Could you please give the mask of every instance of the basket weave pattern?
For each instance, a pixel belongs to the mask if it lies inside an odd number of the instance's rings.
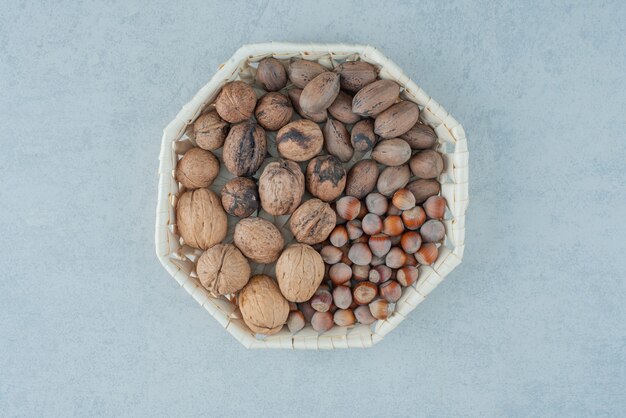
[[[225,63],[164,130],[160,154],[158,193],[155,239],[157,255],[162,264],[175,280],[231,334],[247,348],[324,349],[369,347],[378,342],[405,319],[408,314],[462,261],[465,235],[465,213],[468,203],[468,151],[465,133],[460,123],[405,75],[399,67],[372,46],[340,44],[300,44],[271,42],[243,46]],[[176,199],[180,190],[173,173],[179,158],[195,144],[191,127],[196,118],[213,102],[223,85],[236,79],[253,82],[256,63],[269,55],[282,60],[298,58],[316,61],[330,69],[347,60],[363,60],[378,66],[380,79],[393,79],[403,87],[402,98],[416,103],[420,108],[420,119],[434,129],[438,137],[437,149],[444,157],[445,169],[438,179],[441,184],[441,194],[448,204],[444,221],[446,236],[436,261],[430,266],[419,266],[419,280],[412,286],[404,289],[401,299],[396,303],[394,311],[386,320],[378,320],[372,325],[358,325],[349,328],[337,326],[320,335],[308,325],[293,336],[285,326],[278,334],[258,339],[244,323],[235,304],[227,297],[214,297],[201,286],[195,272],[195,262],[202,251],[182,244],[176,229],[175,212]],[[294,239],[287,225],[289,216],[275,217],[261,211],[257,214],[275,223],[284,235],[286,244]],[[219,176],[210,188],[218,193],[232,176],[222,165]],[[274,265],[252,265],[253,274],[265,273],[274,276]],[[268,151],[271,157],[278,157],[275,147],[274,134],[268,133]],[[229,229],[227,241],[231,240],[236,219],[229,216]],[[357,152],[346,166],[350,166],[365,156]],[[221,149],[214,153],[220,157]]]

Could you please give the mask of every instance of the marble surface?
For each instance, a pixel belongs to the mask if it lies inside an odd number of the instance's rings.
[[[2,416],[623,416],[626,412],[626,305],[626,169],[625,3],[621,1],[472,2],[468,1],[313,2],[297,5],[290,1],[240,2],[158,1],[42,2],[8,1],[0,3],[0,253],[0,412]],[[176,284],[155,258],[153,241],[158,155],[162,128],[241,44],[270,40],[370,43],[377,46],[465,125],[471,152],[471,180],[465,260],[402,325],[371,350],[329,352],[246,351]]]

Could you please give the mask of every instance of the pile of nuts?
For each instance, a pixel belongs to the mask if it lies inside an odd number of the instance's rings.
[[[258,65],[254,86],[240,80],[225,84],[216,99],[194,122],[192,136],[196,146],[186,152],[178,162],[174,176],[181,186],[176,208],[177,230],[184,244],[204,251],[196,262],[197,279],[212,295],[226,295],[238,304],[243,320],[254,333],[272,335],[286,326],[294,334],[310,323],[314,331],[325,332],[335,325],[345,327],[387,319],[402,294],[402,288],[415,284],[418,278],[418,266],[433,264],[445,235],[444,219],[446,204],[437,179],[444,169],[444,159],[434,148],[438,139],[433,129],[419,121],[420,109],[415,103],[400,99],[401,88],[395,81],[378,79],[378,68],[364,61],[343,62],[331,71],[319,63],[301,59],[285,61],[265,57]],[[295,242],[285,247],[286,239],[269,217],[289,216],[288,226]],[[218,195],[210,189],[223,165],[232,176]],[[267,275],[252,275],[251,263],[275,265],[275,279]],[[276,148],[280,158],[269,157],[267,131],[276,131]],[[230,242],[226,243],[229,216],[239,218]]]

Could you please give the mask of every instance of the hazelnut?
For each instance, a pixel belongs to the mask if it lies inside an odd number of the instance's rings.
[[[302,59],[301,59],[290,62],[288,69],[288,76],[290,81],[298,88],[303,88],[312,80],[320,74],[327,71],[327,69],[319,63]]]
[[[414,195],[416,200],[416,204],[420,204],[430,197],[439,194],[440,190],[440,184],[437,180],[431,179],[418,179],[406,185],[406,188],[410,190]]]
[[[290,123],[281,128],[278,132],[276,138],[277,149],[281,156],[291,160],[300,162],[309,160],[319,154],[323,147],[324,143],[324,138],[322,132],[316,123],[306,119],[302,119]]]
[[[176,180],[182,184],[186,189],[206,188],[210,186],[218,175],[220,167],[218,159],[209,151],[199,148],[192,148],[186,152],[180,161],[178,161],[175,172]]]
[[[289,302],[288,301],[289,305],[290,312],[295,311],[299,310],[298,309],[298,307],[296,303],[294,302]]]
[[[317,123],[321,123],[325,122],[328,116],[326,110],[321,112],[310,115],[304,112],[301,108],[299,104],[300,97],[303,89],[297,88],[293,88],[288,91],[289,97],[292,103],[293,107],[300,116],[304,118],[312,121]]]
[[[388,253],[391,248],[391,241],[389,237],[383,234],[378,234],[370,236],[369,241],[369,246],[373,254],[378,257],[384,257]]]
[[[352,293],[350,288],[346,286],[340,285],[334,288],[332,295],[334,303],[337,307],[341,309],[345,309],[349,308],[352,303]]]
[[[425,149],[432,148],[436,144],[437,140],[437,136],[432,128],[426,125],[420,123],[416,123],[408,132],[400,136],[411,146],[412,149]]]
[[[391,280],[383,283],[379,286],[379,292],[381,297],[390,303],[396,303],[400,298],[402,294],[402,289],[399,283],[395,281]]]
[[[402,211],[412,209],[415,205],[415,198],[411,192],[406,189],[400,189],[394,193],[392,200],[393,205]]]
[[[367,194],[372,192],[376,186],[379,174],[379,170],[376,162],[370,159],[357,161],[348,172],[345,190],[345,194],[362,200]]]
[[[280,90],[286,86],[287,82],[287,76],[285,68],[279,60],[271,57],[267,57],[260,61],[256,73],[256,81],[266,90],[272,92]]]
[[[367,280],[369,277],[370,266],[368,265],[362,265],[352,264],[353,279],[358,281]]]
[[[259,124],[265,129],[272,131],[278,130],[284,126],[290,121],[293,114],[293,109],[290,101],[288,97],[280,93],[274,92],[270,92],[261,97],[255,109],[255,116]]]
[[[367,85],[375,81],[376,80],[378,71],[373,65],[364,61],[349,61],[341,64],[335,70],[340,76],[340,82],[341,88],[351,92],[357,92]]]
[[[402,211],[398,208],[392,203],[388,205],[387,214],[389,216],[397,216],[401,215]]]
[[[417,267],[419,264],[416,259],[414,255],[415,254],[407,254],[406,259],[405,266],[413,266]]]
[[[355,316],[352,310],[348,309],[339,309],[333,314],[334,323],[340,326],[351,326],[355,324],[356,320]]]
[[[363,235],[363,231],[361,227],[361,220],[356,219],[354,220],[348,221],[346,224],[346,228],[349,240],[353,240],[353,241],[358,239]]]
[[[400,243],[401,247],[406,253],[411,254],[415,253],[420,247],[422,243],[421,235],[417,232],[413,231],[408,231],[403,234]]]
[[[272,215],[277,216],[289,214],[293,213],[300,204],[304,191],[305,178],[297,163],[287,160],[282,160],[269,163],[264,169],[259,180],[259,193],[261,205],[265,211]]]
[[[352,109],[354,113],[364,116],[376,116],[394,104],[398,98],[400,91],[400,87],[395,81],[389,80],[379,80],[368,84],[357,92],[353,99]]]
[[[424,222],[426,218],[426,214],[422,208],[418,206],[404,211],[403,211],[401,216],[404,224],[407,229],[412,230],[418,229]]]
[[[352,158],[354,151],[350,142],[350,135],[344,125],[336,119],[328,118],[323,128],[323,133],[325,146],[328,153],[337,157],[342,162],[347,162]]]
[[[383,222],[383,233],[389,236],[397,236],[401,235],[404,230],[404,225],[400,216],[396,215],[390,215],[385,218]]]
[[[397,247],[393,247],[386,255],[386,264],[389,268],[393,269],[397,269],[401,267],[405,264],[406,260],[406,255],[403,250]]]
[[[254,180],[246,177],[235,177],[227,182],[224,186],[221,192],[221,199],[222,205],[228,214],[234,216],[243,218],[251,215],[258,210],[259,204],[259,198],[257,186]]]
[[[413,266],[402,266],[396,273],[396,279],[401,285],[406,287],[411,285],[417,281],[418,275],[418,271],[417,267]]]
[[[342,218],[348,221],[356,218],[359,213],[361,203],[357,198],[350,196],[345,196],[336,201],[336,210],[338,215]]]
[[[355,308],[354,311],[355,317],[359,323],[366,325],[369,325],[375,322],[376,320],[372,315],[368,306],[367,305],[363,305]]]
[[[312,328],[316,331],[320,333],[330,330],[333,326],[333,314],[329,312],[315,312],[312,317],[311,322]]]
[[[408,101],[403,101],[393,105],[376,117],[375,124],[375,133],[383,138],[394,138],[406,133],[418,121],[419,115],[419,108],[415,103]]]
[[[238,303],[243,319],[246,324],[253,332],[261,334],[270,335],[277,333],[286,322],[289,314],[289,304],[282,295],[276,284],[269,276],[263,275],[254,275],[238,295]]]
[[[377,188],[378,192],[385,196],[389,197],[396,191],[406,186],[410,179],[411,173],[408,165],[402,165],[397,167],[386,167],[380,174],[377,183]]]
[[[374,318],[381,320],[388,318],[389,314],[389,304],[386,300],[382,299],[377,299],[369,304],[369,308],[371,313]]]
[[[246,121],[232,126],[228,135],[225,140],[222,157],[225,165],[229,172],[236,176],[251,176],[258,170],[265,158],[267,151],[267,142],[264,130],[253,121]]]
[[[371,266],[377,266],[381,265],[385,263],[385,261],[384,257],[380,257],[375,255],[372,256],[372,260],[370,263]]]
[[[387,139],[377,144],[373,150],[371,155],[374,160],[382,164],[389,166],[399,166],[404,164],[411,159],[411,148],[404,140],[397,138]]]
[[[441,219],[444,217],[446,206],[446,200],[441,196],[430,196],[423,204],[423,208],[426,214],[430,218],[437,219]]]
[[[364,281],[356,285],[353,290],[353,299],[357,304],[361,305],[365,305],[369,303],[376,297],[378,293],[378,289],[377,285],[368,281]]]
[[[332,245],[336,247],[341,247],[345,245],[348,241],[348,234],[345,226],[341,225],[337,225],[330,234],[329,239]]]
[[[381,216],[385,214],[388,208],[388,202],[386,197],[379,193],[371,193],[366,196],[365,201],[366,206],[369,212],[376,215]]]
[[[324,201],[329,202],[334,200],[339,197],[344,190],[346,183],[346,172],[341,163],[335,156],[330,155],[316,157],[310,161],[307,167],[306,174],[306,182],[307,190],[314,196]]]
[[[425,150],[417,153],[411,158],[409,164],[411,170],[415,176],[424,179],[430,179],[435,178],[440,175],[444,167],[444,163],[440,153],[433,150]]]
[[[374,269],[378,272],[380,276],[380,280],[379,283],[383,283],[391,279],[392,275],[393,272],[391,268],[383,264],[383,265],[376,266]]]
[[[287,300],[295,302],[303,302],[310,299],[322,281],[324,276],[324,263],[318,252],[307,244],[292,244],[283,251],[276,264],[276,276],[281,291]]]
[[[287,326],[290,332],[294,334],[303,329],[305,325],[305,318],[303,312],[297,311],[291,311],[288,316],[287,321]]]
[[[432,243],[424,243],[419,250],[415,253],[415,257],[418,263],[425,265],[430,265],[435,262],[438,256],[438,249],[436,245]]]
[[[336,216],[329,204],[314,198],[303,203],[295,210],[290,219],[289,226],[297,241],[312,245],[323,242],[329,235],[335,226],[336,220]]]
[[[379,283],[381,278],[380,273],[376,270],[371,268],[368,274],[368,280],[373,283]]]
[[[352,245],[348,253],[348,257],[354,264],[359,265],[366,265],[370,263],[372,257],[372,253],[367,244],[361,243],[357,243]]]
[[[220,118],[216,111],[212,111],[199,116],[194,123],[193,128],[195,143],[201,148],[207,150],[215,150],[222,147],[229,130],[229,124]]]
[[[297,304],[300,310],[303,314],[306,322],[311,322],[312,317],[316,311],[312,308],[310,303],[311,302],[307,301],[305,302]]]
[[[247,283],[250,277],[251,271],[247,260],[239,250],[233,244],[217,244],[209,249],[200,256],[197,263],[196,269],[201,285],[214,295],[224,295],[234,293],[243,288]]]
[[[321,312],[325,312],[329,311],[333,300],[332,296],[330,292],[327,288],[320,287],[313,296],[310,301],[311,305],[316,311]]]
[[[197,248],[205,250],[219,243],[225,239],[227,232],[227,216],[223,209],[218,197],[215,193],[208,189],[203,188],[185,192],[179,198],[176,209],[176,216],[177,228],[185,244]]]
[[[378,215],[372,213],[368,213],[362,220],[362,227],[365,234],[370,235],[375,235],[381,233],[383,228],[383,223],[381,219]]]
[[[321,249],[320,254],[324,262],[327,264],[336,264],[341,260],[343,253],[341,249],[336,247],[332,245],[326,245]]]
[[[310,81],[303,89],[300,99],[300,106],[305,113],[312,114],[320,112],[327,109],[335,100],[340,90],[339,79],[339,75],[332,72],[323,72]]]
[[[352,276],[352,268],[344,263],[336,263],[330,267],[328,274],[334,286],[341,285],[348,282]]]
[[[445,236],[445,228],[442,222],[433,219],[425,222],[420,229],[420,233],[424,242],[438,242],[442,240]]]
[[[226,121],[232,123],[238,123],[250,118],[253,114],[257,99],[256,94],[251,86],[242,81],[234,81],[224,85],[215,102],[216,110],[220,117]]]
[[[327,110],[332,117],[345,124],[354,124],[360,120],[360,116],[352,112],[352,97],[344,92],[340,91],[334,102],[329,106]]]
[[[368,211],[366,207],[362,202],[361,204],[359,213],[357,217],[358,220],[362,220],[368,213]]]
[[[242,219],[236,224],[233,237],[233,242],[247,258],[255,262],[265,264],[271,263],[277,260],[284,246],[284,240],[278,228],[272,223],[262,218],[255,217]]]
[[[363,235],[358,238],[352,241],[352,244],[358,243],[362,243],[366,244],[368,242],[369,238],[369,236],[365,235]]]

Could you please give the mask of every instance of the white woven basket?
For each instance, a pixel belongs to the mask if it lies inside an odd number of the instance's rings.
[[[211,79],[178,114],[164,130],[160,154],[157,213],[156,220],[156,252],[162,264],[175,280],[231,334],[247,348],[325,349],[370,347],[378,342],[388,333],[400,324],[411,311],[462,261],[465,235],[465,213],[468,203],[468,149],[464,131],[459,122],[404,74],[400,68],[374,47],[366,45],[334,44],[302,44],[273,42],[243,46],[223,65]],[[434,129],[438,136],[437,149],[444,155],[445,169],[438,179],[441,183],[441,192],[448,204],[445,217],[446,237],[436,261],[430,266],[419,266],[419,280],[412,286],[405,289],[392,314],[385,320],[379,320],[370,326],[360,325],[348,328],[337,326],[320,335],[309,326],[292,336],[286,326],[278,334],[264,338],[258,337],[245,325],[235,304],[225,297],[214,298],[200,285],[195,272],[195,262],[201,251],[182,244],[176,229],[175,207],[179,186],[172,173],[181,155],[194,145],[190,125],[213,101],[224,84],[235,79],[254,80],[255,63],[268,56],[286,60],[293,57],[316,61],[330,69],[347,60],[364,60],[380,68],[380,78],[396,80],[404,89],[401,98],[417,103],[421,110],[420,119]],[[269,219],[282,229],[287,243],[293,239],[288,227],[284,227],[289,217],[273,217],[261,211],[258,215]],[[223,167],[212,188],[217,193],[231,176]],[[273,275],[273,266],[253,265],[253,272]],[[269,155],[277,156],[273,135],[268,135]],[[357,153],[348,166],[364,156]],[[228,241],[232,238],[233,221],[229,227]]]

